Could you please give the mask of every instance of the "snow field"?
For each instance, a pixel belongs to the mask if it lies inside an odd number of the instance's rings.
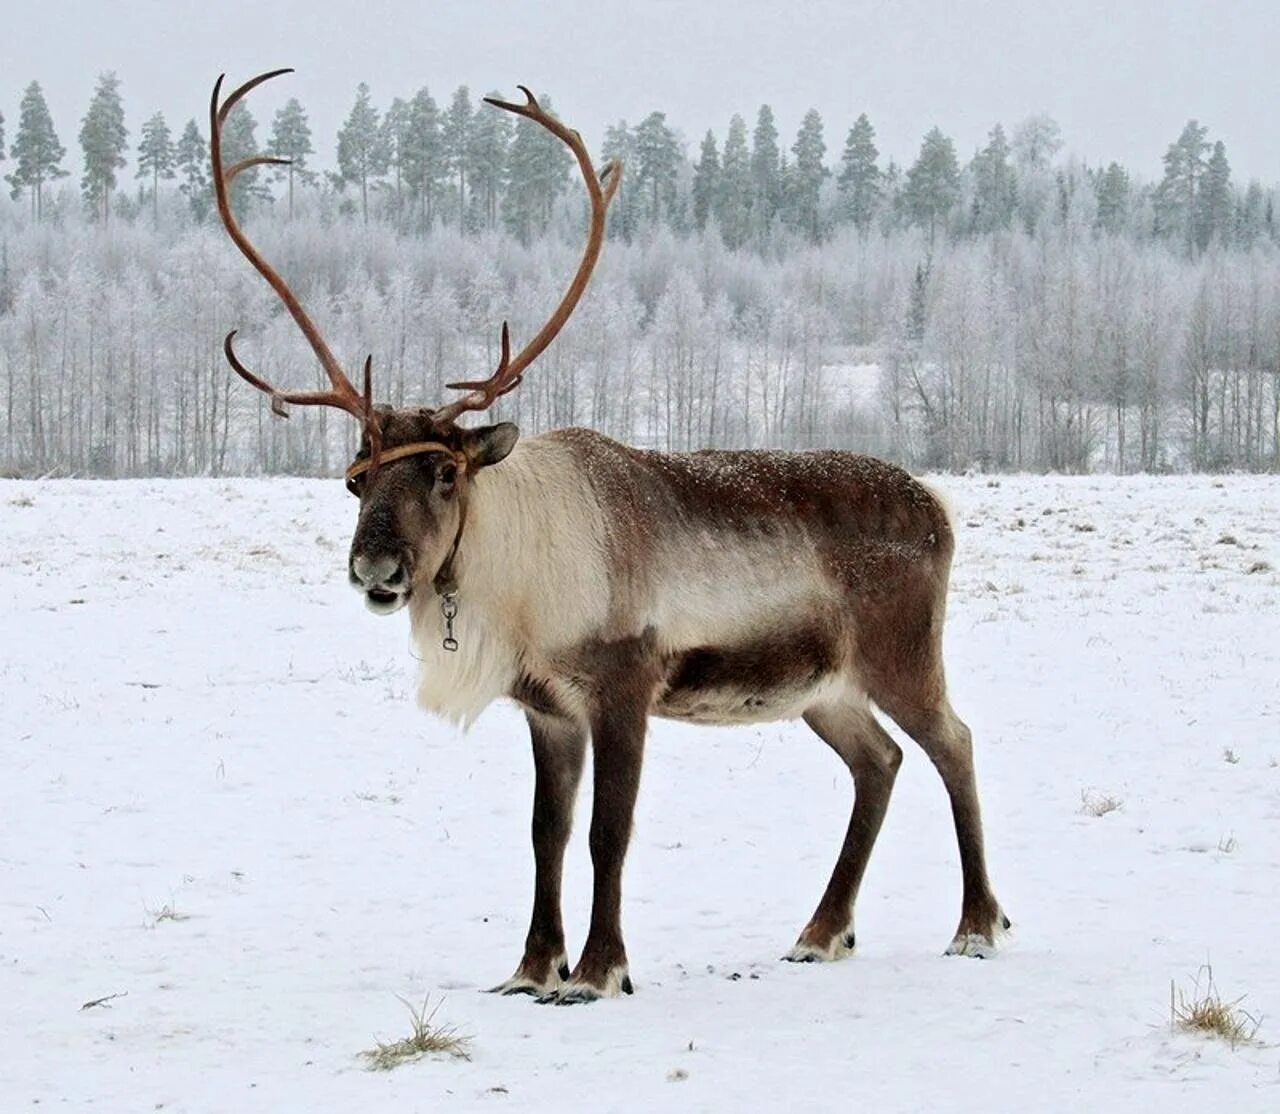
[[[533,770],[521,715],[498,705],[465,737],[416,709],[406,615],[371,617],[346,584],[344,561],[355,506],[335,480],[2,483],[0,491],[0,1110],[304,1111],[582,1108],[586,1110],[1133,1110],[1273,1110],[1280,1107],[1280,968],[1274,953],[1280,886],[1280,482],[1278,478],[944,478],[960,537],[947,636],[952,699],[974,732],[993,883],[1017,930],[995,961],[941,958],[959,913],[960,872],[944,791],[912,743],[858,904],[856,956],[831,966],[780,964],[822,891],[847,821],[851,784],[840,762],[800,724],[714,730],[654,721],[626,881],[624,914],[635,997],[568,1010],[477,993],[509,976],[520,955],[533,882],[527,823]],[[1264,1017],[1258,1044],[1237,1049],[1168,1031],[1169,980],[1184,988],[1208,960],[1223,993]],[[358,1052],[409,1031],[400,995],[419,1002],[428,993],[445,1021],[473,1037],[470,1060],[425,1060],[382,1075],[364,1070]],[[571,953],[584,938],[590,895],[585,791],[566,871],[565,910]]]

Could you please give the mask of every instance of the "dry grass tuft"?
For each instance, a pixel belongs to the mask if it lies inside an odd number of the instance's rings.
[[[165,922],[172,922],[176,923],[191,920],[191,914],[179,910],[173,901],[163,905],[158,909],[153,909],[144,905],[144,910],[150,918],[150,922],[146,927],[153,928]]]
[[[1100,817],[1119,810],[1123,807],[1123,800],[1110,795],[1102,794],[1090,789],[1081,790],[1081,813],[1093,817]]]
[[[409,1036],[387,1043],[379,1041],[374,1049],[365,1051],[360,1054],[368,1063],[370,1070],[386,1071],[433,1054],[444,1054],[468,1060],[471,1037],[459,1034],[452,1026],[438,1026],[433,1022],[440,1004],[428,1012],[429,998],[418,1008],[402,997],[398,996],[410,1013],[412,1030]]]
[[[1226,747],[1223,751],[1223,759],[1226,763],[1234,765],[1240,762],[1239,756],[1232,747]]]
[[[1212,966],[1206,963],[1197,974],[1189,993],[1177,989],[1171,979],[1170,986],[1170,1024],[1171,1030],[1219,1038],[1227,1041],[1233,1049],[1242,1044],[1254,1043],[1262,1020],[1239,1007],[1246,995],[1231,1001],[1223,1000],[1214,981]]]

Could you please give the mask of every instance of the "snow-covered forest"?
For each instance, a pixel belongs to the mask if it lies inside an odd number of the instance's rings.
[[[936,127],[910,167],[880,158],[873,121],[836,100],[783,137],[767,104],[696,141],[660,112],[610,128],[596,153],[627,166],[595,284],[567,329],[498,412],[532,431],[578,422],[638,444],[678,449],[711,446],[848,446],[930,469],[1113,471],[1280,469],[1280,241],[1276,187],[1233,179],[1227,148],[1194,120],[1177,136],[1151,136],[1152,155],[1165,148],[1163,178],[1147,182],[1121,165],[1085,166],[1048,116],[993,127],[983,148],[964,154]],[[0,127],[0,168],[12,192],[0,205],[0,468],[16,474],[146,475],[329,471],[345,463],[354,431],[339,415],[298,412],[291,423],[272,421],[261,397],[232,376],[221,354],[222,336],[240,328],[242,358],[282,387],[310,384],[321,374],[296,329],[217,224],[207,172],[207,122],[131,121],[119,79],[104,74],[79,126],[82,179],[70,182],[64,131],[34,81]],[[586,207],[567,152],[534,127],[484,106],[463,87],[439,104],[425,88],[380,105],[363,85],[337,138],[312,135],[305,107],[292,98],[267,122],[241,106],[228,122],[228,163],[258,149],[294,159],[292,167],[249,172],[236,187],[245,226],[321,322],[334,349],[353,369],[371,351],[381,401],[434,404],[448,396],[443,383],[492,368],[501,320],[509,319],[517,345],[549,314],[581,251]]]

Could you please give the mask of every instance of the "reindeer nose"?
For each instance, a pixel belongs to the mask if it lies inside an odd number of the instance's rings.
[[[351,577],[356,586],[366,590],[381,587],[392,588],[401,584],[405,578],[404,565],[399,558],[387,555],[372,557],[362,554],[353,557],[351,564]]]

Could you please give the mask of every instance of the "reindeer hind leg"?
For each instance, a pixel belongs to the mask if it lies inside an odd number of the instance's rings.
[[[846,834],[829,883],[813,915],[785,960],[800,962],[832,960],[850,954],[855,946],[853,911],[860,884],[884,818],[903,753],[876,720],[865,698],[858,696],[836,705],[811,709],[804,717],[809,726],[826,742],[847,765],[854,783],[854,802]]]

